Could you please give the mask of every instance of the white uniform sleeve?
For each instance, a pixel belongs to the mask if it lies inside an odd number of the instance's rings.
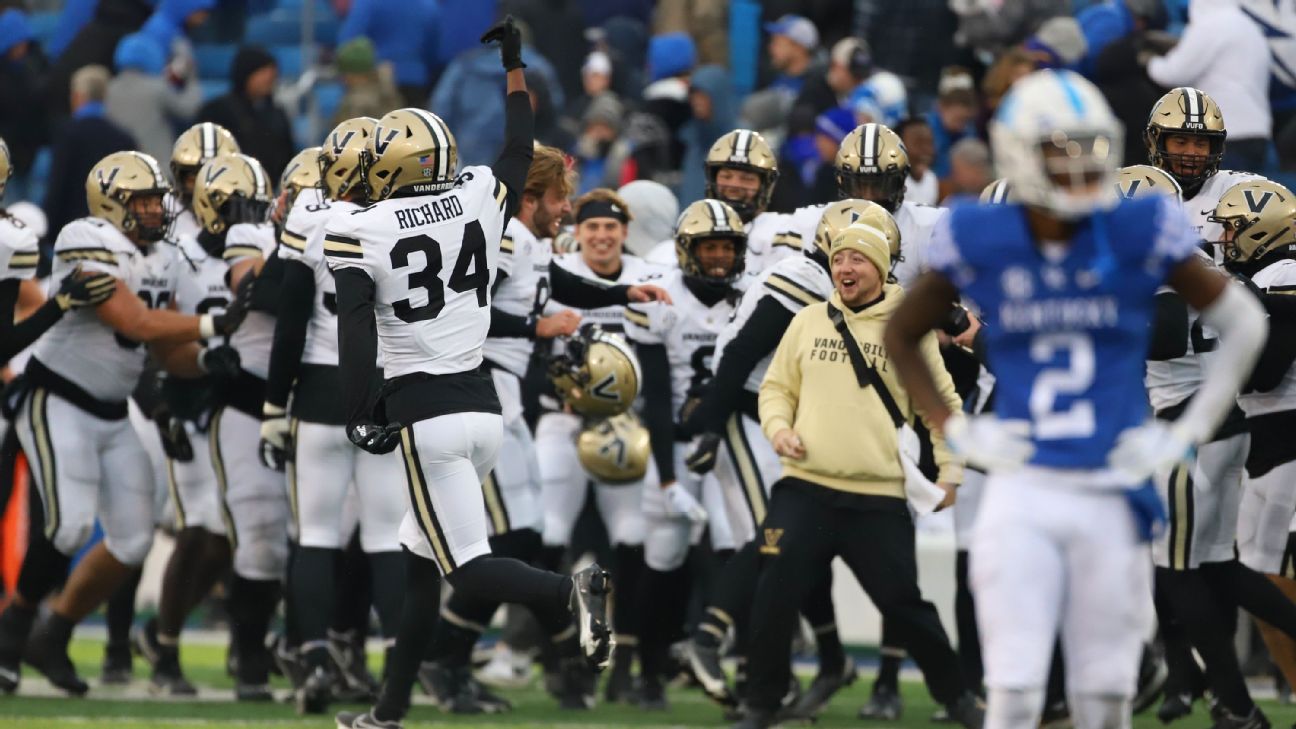
[[[819,266],[809,260],[785,259],[774,266],[768,273],[762,285],[765,292],[773,296],[775,300],[794,314],[806,306],[826,301],[823,283],[829,280],[824,275],[821,281],[816,281],[806,266]]]
[[[302,260],[305,254],[310,230],[309,215],[305,208],[308,203],[304,200],[306,192],[297,197],[284,222],[283,229],[279,237],[278,256],[286,260]]]
[[[657,302],[629,305],[625,307],[625,333],[629,340],[643,344],[664,344],[662,333],[669,330],[667,319],[673,319],[673,312],[668,304]]]
[[[275,244],[273,236],[264,236],[258,235],[260,226],[252,224],[239,224],[230,227],[226,235],[225,247],[222,256],[227,263],[232,266],[243,261],[256,258],[267,259],[274,250]]]
[[[105,228],[111,229],[108,222],[88,218],[84,218],[72,222],[63,228],[56,240],[54,248],[55,261],[53,266],[51,278],[58,279],[78,266],[84,271],[104,272],[120,279],[125,277],[125,272],[118,259],[117,253],[112,250],[106,239],[107,235]]]
[[[33,278],[40,258],[38,240],[33,231],[20,221],[13,218],[4,219],[4,237],[0,241],[0,280],[23,279]]]
[[[323,251],[330,270],[336,271],[348,268],[359,268],[377,281],[378,277],[371,260],[365,255],[365,250],[356,234],[352,219],[354,215],[333,216],[325,227],[323,239]]]

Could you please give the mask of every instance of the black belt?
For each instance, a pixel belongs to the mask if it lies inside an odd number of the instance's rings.
[[[502,410],[491,377],[483,367],[467,372],[438,375],[420,372],[400,376],[387,381],[380,392],[377,416],[388,423],[400,423],[407,426],[419,421],[442,415],[463,412],[479,412],[500,414]]]
[[[96,417],[105,420],[121,420],[128,416],[127,400],[107,401],[96,398],[77,385],[51,370],[33,356],[29,361],[25,369],[25,377],[31,388],[43,388]]]

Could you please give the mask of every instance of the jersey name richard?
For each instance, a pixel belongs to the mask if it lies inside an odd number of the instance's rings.
[[[431,200],[418,207],[399,209],[394,212],[399,228],[404,230],[426,226],[445,221],[464,214],[463,205],[456,194],[447,194],[437,199]]]

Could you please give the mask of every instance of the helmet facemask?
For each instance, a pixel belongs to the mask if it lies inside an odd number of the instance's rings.
[[[893,214],[903,202],[908,168],[875,173],[849,172],[838,169],[836,176],[839,200],[857,199],[870,201],[878,204]]]
[[[735,210],[743,223],[749,223],[757,216],[767,209],[778,173],[752,166],[731,163],[717,164],[707,163],[706,168],[707,181],[705,191],[705,197],[722,201]],[[733,197],[724,193],[739,191],[738,186],[720,183],[718,179],[722,170],[730,170],[750,173],[758,176],[760,182],[756,190],[740,198]]]
[[[1146,130],[1146,140],[1150,151],[1149,162],[1173,177],[1183,190],[1185,197],[1193,197],[1211,176],[1218,172],[1223,158],[1226,133],[1221,131],[1187,131],[1167,130],[1152,126]],[[1168,152],[1167,145],[1169,138],[1176,135],[1204,138],[1209,142],[1209,151],[1205,155]]]
[[[174,221],[174,216],[167,208],[164,199],[168,189],[151,190],[131,192],[122,196],[121,201],[125,211],[123,222],[124,231],[142,243],[152,243],[169,237]],[[141,212],[139,208],[149,204],[150,198],[156,199],[156,211]]]

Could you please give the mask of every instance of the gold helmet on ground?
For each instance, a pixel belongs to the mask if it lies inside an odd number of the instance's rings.
[[[1223,116],[1219,106],[1210,96],[1193,87],[1178,87],[1164,94],[1152,107],[1144,133],[1144,141],[1147,149],[1149,162],[1174,177],[1187,196],[1193,196],[1210,176],[1217,172],[1223,157],[1227,133]],[[1167,137],[1177,134],[1205,137],[1209,142],[1209,152],[1204,158],[1196,155],[1176,154],[1169,153],[1166,148]]]
[[[172,190],[157,161],[145,153],[129,151],[110,154],[95,165],[87,177],[86,184],[87,202],[90,215],[106,220],[120,231],[142,242],[156,241],[165,237],[172,222],[162,204],[162,197]],[[132,200],[154,196],[158,198],[160,222],[150,225],[133,209]]]
[[[836,178],[839,198],[858,198],[874,201],[893,213],[903,201],[910,164],[906,148],[898,135],[884,124],[869,123],[858,126],[843,139],[835,159]]]
[[[192,204],[192,185],[186,183],[186,179],[194,178],[202,166],[214,157],[224,154],[236,154],[241,152],[240,147],[230,132],[219,124],[208,122],[202,122],[192,126],[178,137],[173,147],[170,164],[175,191],[186,207]]]
[[[14,172],[9,148],[6,142],[0,138],[0,199],[3,198],[7,184]]]
[[[736,129],[723,135],[713,143],[705,158],[706,185],[705,197],[723,201],[735,210],[744,222],[749,222],[767,208],[778,178],[777,159],[769,145],[758,132],[745,129]],[[717,182],[717,175],[723,168],[754,173],[760,177],[761,183],[752,200],[737,200],[724,196]]]
[[[891,215],[879,204],[865,200],[848,199],[833,203],[826,207],[816,229],[814,244],[825,256],[829,255],[833,239],[852,224],[862,224],[876,229],[884,235],[890,249],[891,260],[895,261],[899,259],[901,248],[901,235],[899,229]]]
[[[1272,252],[1296,243],[1296,234],[1291,226],[1296,215],[1296,199],[1288,188],[1269,180],[1260,179],[1240,183],[1228,189],[1221,197],[1208,220],[1220,224],[1233,233],[1233,239],[1222,243],[1225,265],[1232,265],[1253,263]]]
[[[606,332],[596,326],[587,325],[565,342],[561,352],[550,360],[548,374],[560,398],[577,413],[591,417],[605,417],[619,414],[630,408],[638,394],[642,379],[639,362],[633,350],[621,336]]]
[[[1005,178],[1000,178],[987,185],[980,194],[979,199],[980,203],[997,204],[1002,204],[1015,203],[1019,201],[1013,190],[1011,183]]]
[[[720,200],[704,199],[691,204],[682,212],[677,222],[674,239],[678,263],[685,276],[704,280],[711,283],[728,285],[739,279],[743,271],[747,239],[743,222],[733,208]],[[733,241],[735,255],[733,264],[725,275],[719,276],[708,273],[696,254],[695,247],[701,240],[728,239]]]
[[[578,458],[585,470],[601,481],[607,483],[631,483],[641,480],[646,473],[651,455],[651,446],[649,432],[632,412],[626,412],[609,418],[591,422],[582,430],[577,439]]]
[[[264,221],[271,201],[271,192],[268,176],[259,162],[250,156],[239,154],[219,155],[207,162],[199,171],[194,190],[194,211],[204,229],[213,234],[223,233],[234,224]]]
[[[318,157],[318,171],[324,191],[330,199],[341,200],[357,192],[365,192],[364,167],[362,162],[365,158],[377,120],[370,117],[357,117],[340,122],[326,137]]]
[[[1139,164],[1124,167],[1117,171],[1116,189],[1122,198],[1131,199],[1153,194],[1168,195],[1178,200],[1182,200],[1182,189],[1172,175],[1157,167]]]
[[[457,166],[457,144],[449,128],[436,114],[422,109],[405,108],[389,112],[378,121],[367,150],[365,174],[372,201],[383,200],[402,190],[408,190],[414,194],[432,194],[445,191],[454,185]]]

